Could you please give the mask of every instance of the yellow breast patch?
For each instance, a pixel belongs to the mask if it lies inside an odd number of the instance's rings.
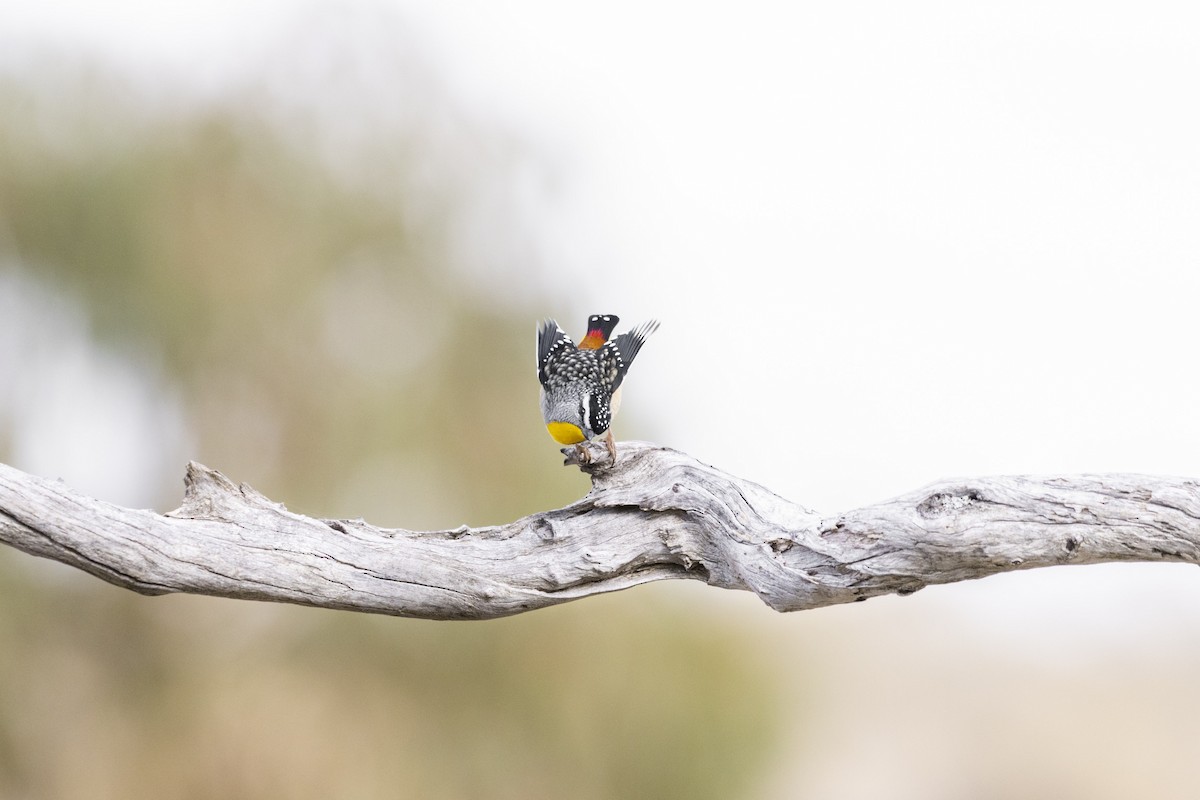
[[[585,438],[581,429],[574,424],[562,422],[551,422],[547,424],[547,428],[550,434],[557,442],[567,445],[583,442]]]

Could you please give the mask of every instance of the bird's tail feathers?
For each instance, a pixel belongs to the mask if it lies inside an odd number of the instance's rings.
[[[619,321],[619,317],[615,315],[593,315],[588,318],[587,333],[578,345],[579,349],[598,349],[607,342]]]

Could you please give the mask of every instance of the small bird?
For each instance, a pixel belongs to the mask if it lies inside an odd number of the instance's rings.
[[[652,320],[608,340],[620,319],[614,315],[591,315],[588,320],[588,331],[577,346],[553,318],[542,321],[537,330],[537,372],[541,386],[540,401],[543,417],[550,435],[562,445],[577,444],[603,436],[612,461],[616,462],[616,447],[609,427],[619,408],[622,382],[634,359],[648,336],[658,328],[658,321]]]

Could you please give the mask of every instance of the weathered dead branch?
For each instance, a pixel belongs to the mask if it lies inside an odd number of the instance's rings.
[[[168,514],[124,508],[83,496],[62,484],[0,465],[0,540],[22,550],[77,567],[112,583],[146,594],[182,592],[437,619],[489,619],[666,578],[693,578],[720,587],[753,591],[775,610],[791,611],[853,601],[1017,569],[1111,561],[1200,561],[1200,484],[1190,479],[1117,474],[1051,477],[1000,477],[946,481],[877,505],[825,517],[672,450],[641,442],[625,442],[614,467],[603,445],[590,445],[592,491],[577,503],[499,526],[426,532],[376,528],[360,520],[320,520],[299,515],[197,463],[188,465],[183,506]],[[568,462],[578,463],[574,448],[567,448]]]

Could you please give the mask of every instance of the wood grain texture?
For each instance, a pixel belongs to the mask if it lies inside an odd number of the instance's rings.
[[[124,508],[83,496],[65,485],[0,465],[0,540],[21,550],[77,567],[110,582],[145,594],[179,592],[290,603],[432,619],[482,619],[508,615],[661,579],[691,577],[719,587],[752,591],[777,611],[791,611],[854,601],[1017,569],[1114,561],[1200,561],[1200,484],[1191,479],[1120,474],[1046,477],[998,477],[945,481],[879,504],[831,516],[818,515],[755,484],[732,477],[677,451],[641,442],[624,442],[614,467],[602,443],[563,449],[568,461],[592,475],[593,489],[577,503],[498,526],[426,532],[378,528],[361,521],[306,518],[200,464],[188,465],[183,506],[167,514]]]

